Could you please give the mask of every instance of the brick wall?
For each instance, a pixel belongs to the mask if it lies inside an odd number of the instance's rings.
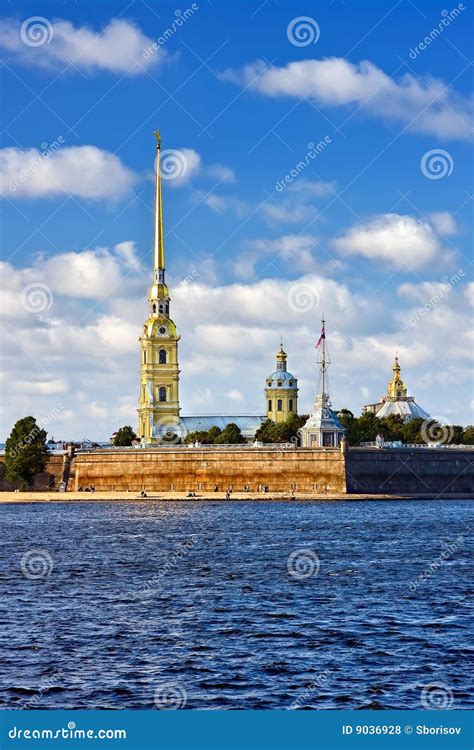
[[[81,487],[94,486],[96,490],[171,491],[213,491],[216,485],[221,492],[230,487],[235,491],[242,491],[247,484],[251,492],[267,485],[269,492],[290,492],[293,488],[298,492],[345,491],[344,461],[340,451],[296,450],[281,451],[269,449],[193,449],[177,448],[161,450],[96,451],[92,453],[79,453],[75,456],[68,489],[72,490]]]

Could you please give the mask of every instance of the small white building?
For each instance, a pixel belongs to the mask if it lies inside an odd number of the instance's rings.
[[[331,402],[327,390],[327,378],[326,374],[330,363],[326,342],[325,323],[323,318],[321,335],[315,348],[320,348],[320,358],[318,362],[320,369],[320,379],[318,391],[315,401],[313,411],[300,431],[301,446],[308,448],[338,448],[345,434],[345,430],[338,417],[331,407]]]
[[[321,447],[331,448],[332,447],[339,447],[342,439],[345,433],[344,427],[339,420],[336,413],[332,410],[329,396],[325,393],[318,393],[314,405],[314,410],[301,430],[300,429],[302,447],[316,448]]]

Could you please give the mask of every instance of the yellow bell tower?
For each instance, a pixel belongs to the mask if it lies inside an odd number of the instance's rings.
[[[394,363],[392,368],[393,376],[387,387],[387,395],[392,398],[397,399],[407,399],[407,389],[401,377],[401,369],[398,360],[398,355],[396,355]]]
[[[172,425],[179,425],[179,386],[178,345],[179,337],[174,323],[169,316],[170,300],[168,288],[165,283],[164,239],[162,209],[162,195],[160,165],[161,139],[160,132],[156,130],[156,168],[154,226],[153,282],[150,288],[148,299],[149,305],[149,316],[144,324],[143,332],[139,340],[141,352],[140,385],[138,408],[138,436],[145,442],[159,442],[163,435],[172,432]]]
[[[267,378],[265,391],[266,407],[266,418],[278,423],[286,421],[291,416],[297,414],[297,399],[298,393],[297,378],[287,371],[287,355],[283,348],[283,343],[281,343],[280,348],[276,355],[276,370]]]

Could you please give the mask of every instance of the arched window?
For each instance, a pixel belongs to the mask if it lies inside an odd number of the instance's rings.
[[[159,400],[160,402],[164,402],[167,400],[166,387],[163,386],[159,388]]]
[[[277,409],[278,411],[282,411],[283,409],[283,404],[282,399],[278,399],[277,402]]]
[[[268,403],[268,410],[269,412],[272,411],[272,400],[269,400]]]
[[[157,313],[156,312],[156,304],[153,304],[152,306],[153,314]]]
[[[143,351],[143,363],[146,364],[147,360],[146,355],[146,351]]]
[[[293,411],[293,399],[289,399],[289,411]]]
[[[163,314],[165,309],[163,304],[160,304],[159,308],[159,312]]]
[[[159,364],[166,364],[167,360],[167,356],[166,351],[167,350],[161,349],[159,351]]]

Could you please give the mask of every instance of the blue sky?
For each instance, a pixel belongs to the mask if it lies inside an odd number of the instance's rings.
[[[4,397],[2,403],[2,436],[8,433],[13,421],[28,412],[46,420],[54,436],[105,438],[122,423],[135,421],[138,375],[138,341],[151,269],[154,129],[160,126],[164,145],[184,173],[164,182],[167,276],[172,293],[172,314],[181,333],[181,400],[183,413],[261,413],[264,407],[263,388],[282,334],[291,368],[300,379],[300,411],[309,411],[317,385],[314,345],[325,312],[332,360],[331,381],[333,404],[359,413],[362,404],[377,400],[388,382],[394,351],[398,350],[409,391],[430,414],[448,422],[471,423],[472,286],[470,268],[472,230],[470,45],[473,12],[469,5],[430,2],[218,3],[173,4],[148,2],[13,3],[5,6],[0,32],[3,102],[1,152]],[[279,191],[275,185],[300,164],[306,165]],[[326,143],[313,159],[307,143]]]

